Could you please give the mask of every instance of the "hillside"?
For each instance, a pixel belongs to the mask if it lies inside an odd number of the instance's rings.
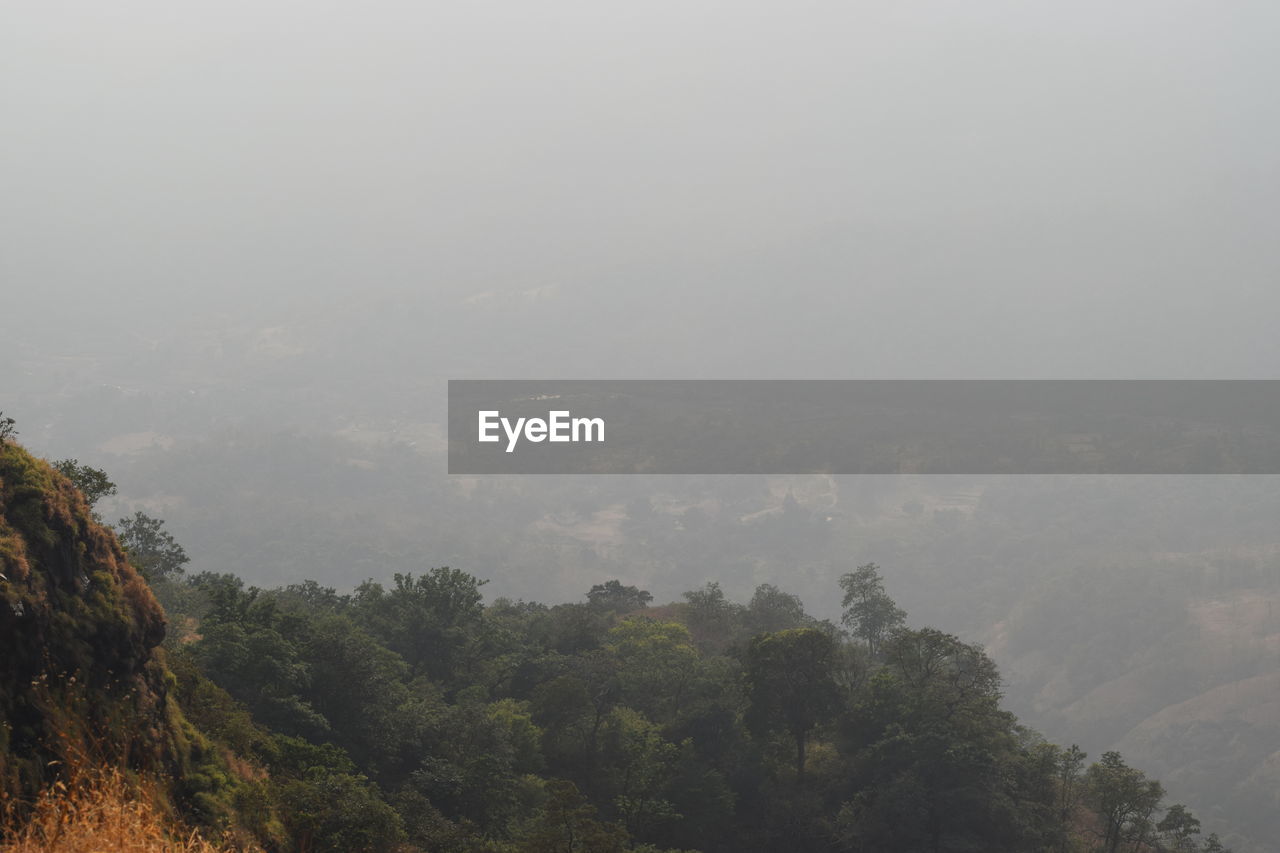
[[[1117,748],[1166,780],[1172,789],[1189,792],[1226,791],[1227,799],[1238,804],[1232,811],[1244,834],[1263,840],[1275,830],[1274,816],[1280,808],[1280,674],[1272,673],[1219,685],[1185,701],[1163,708],[1128,731],[1118,742]]]
[[[166,617],[147,583],[130,564],[112,532],[93,517],[83,497],[65,477],[12,442],[0,441],[0,649],[0,801],[5,819],[20,820],[34,810],[36,822],[56,813],[55,827],[74,813],[60,807],[88,791],[146,798],[142,813],[185,836],[184,823],[202,825],[216,834],[243,835],[234,801],[240,782],[229,772],[228,753],[189,722],[174,695],[179,684],[160,647],[166,631]],[[67,791],[62,801],[48,802],[49,791]],[[94,809],[103,804],[95,801],[80,804]],[[69,826],[58,831],[70,837]]]
[[[190,731],[168,696],[170,676],[156,650],[165,635],[165,616],[150,589],[127,561],[114,536],[93,520],[83,498],[68,481],[13,443],[0,444],[0,645],[6,652],[0,662],[0,783],[8,796],[29,794],[57,775],[56,763],[78,753],[127,758],[133,767],[170,774],[191,759]]]

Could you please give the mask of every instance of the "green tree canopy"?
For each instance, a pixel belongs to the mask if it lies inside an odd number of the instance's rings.
[[[784,730],[793,738],[795,749],[795,769],[797,785],[804,785],[807,739],[815,727],[832,719],[839,708],[840,696],[833,672],[836,645],[828,634],[814,628],[796,628],[757,636],[752,640],[746,656],[746,675],[749,703],[747,722],[757,732],[763,734],[773,730]]]
[[[110,480],[105,471],[80,464],[77,459],[63,459],[52,463],[53,467],[69,479],[83,495],[91,509],[102,498],[116,494],[117,490],[116,484]]]
[[[868,563],[841,577],[840,584],[844,592],[842,603],[844,610],[842,620],[854,634],[865,642],[873,658],[878,654],[885,639],[895,630],[905,623],[906,613],[886,594],[878,566],[874,563]]]
[[[480,587],[486,583],[465,572],[441,566],[420,575],[396,573],[390,590],[375,582],[368,581],[360,585],[352,598],[352,608],[357,619],[367,630],[406,660],[414,672],[424,674],[436,681],[451,684],[463,676],[467,647],[481,627],[483,608]]]
[[[1097,762],[1090,766],[1086,774],[1087,802],[1102,821],[1101,850],[1105,853],[1116,853],[1124,845],[1141,845],[1152,840],[1153,829],[1152,818],[1164,796],[1164,789],[1159,782],[1148,778],[1143,772],[1126,764],[1119,752],[1109,751]]]
[[[587,593],[588,605],[594,609],[624,614],[646,607],[654,599],[651,594],[634,586],[624,585],[618,580],[614,579],[602,584],[594,585]]]
[[[116,527],[117,537],[126,551],[130,561],[148,581],[172,580],[183,574],[189,559],[183,547],[165,530],[163,521],[137,510],[133,517],[120,519]]]

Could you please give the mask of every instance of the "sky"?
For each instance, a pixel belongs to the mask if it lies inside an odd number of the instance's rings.
[[[668,2],[289,3],[278,0],[192,4],[7,2],[0,31],[0,134],[1,334],[99,328],[104,319],[144,339],[212,315],[284,323],[336,306],[425,300],[435,321],[423,333],[461,335],[483,353],[452,368],[461,375],[701,378],[1274,378],[1280,365],[1277,211],[1280,194],[1280,112],[1276,108],[1280,7],[1264,2],[864,2],[838,3]],[[427,342],[404,353],[408,364],[432,353]]]

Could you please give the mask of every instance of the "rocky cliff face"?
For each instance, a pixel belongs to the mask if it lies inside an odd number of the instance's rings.
[[[164,614],[145,582],[128,563],[113,534],[94,520],[82,496],[65,478],[15,444],[0,442],[0,796],[28,797],[75,761],[123,763],[136,770],[171,771],[190,758],[190,730],[167,695],[172,680],[156,649],[166,634]]]

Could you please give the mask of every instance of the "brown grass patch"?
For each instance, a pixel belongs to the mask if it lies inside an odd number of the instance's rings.
[[[234,848],[214,844],[170,819],[157,807],[145,787],[132,782],[117,769],[95,769],[76,773],[70,782],[56,781],[42,793],[31,808],[22,810],[26,816],[21,818],[11,804],[6,804],[0,836],[0,853],[190,853],[226,853]]]

